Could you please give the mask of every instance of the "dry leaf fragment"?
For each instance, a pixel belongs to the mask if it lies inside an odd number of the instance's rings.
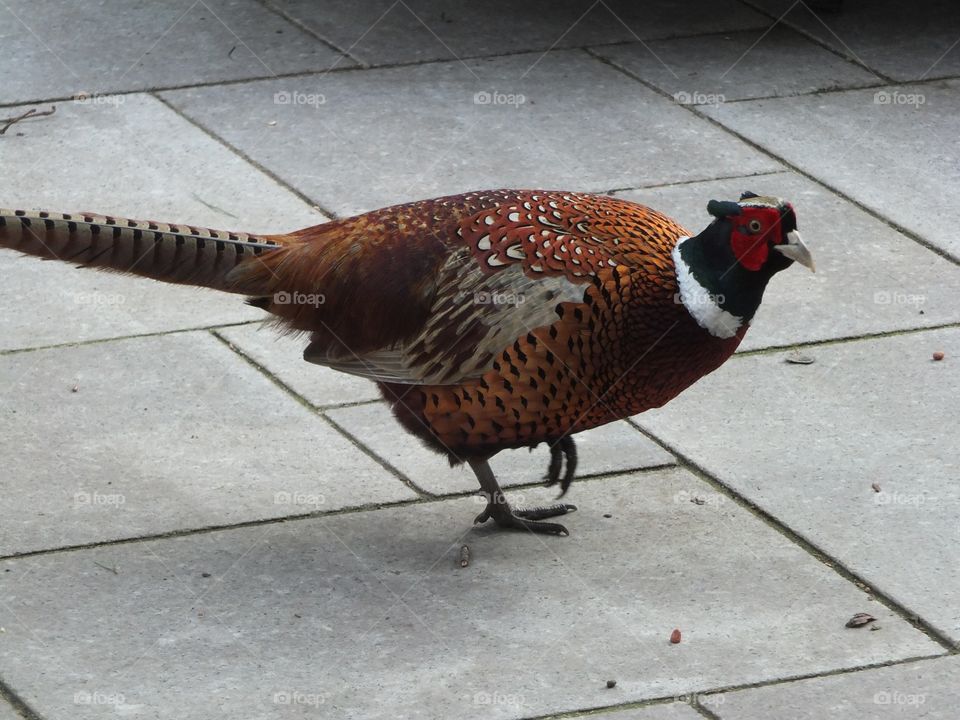
[[[847,621],[845,627],[850,628],[857,628],[862,627],[876,620],[876,618],[868,613],[861,612],[854,615]]]
[[[811,356],[798,353],[792,353],[785,358],[785,362],[792,364],[801,364],[805,365],[814,363],[816,359]]]

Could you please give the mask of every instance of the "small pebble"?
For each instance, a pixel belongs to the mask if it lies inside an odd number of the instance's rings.
[[[940,361],[944,359],[946,354],[942,351],[935,351],[932,356],[933,360],[936,361]]]
[[[670,644],[679,644],[681,641],[681,633],[680,629],[674,629],[670,636]]]
[[[785,358],[785,362],[792,364],[800,364],[805,365],[815,363],[815,358],[810,356],[801,354],[798,352],[794,352]]]
[[[616,680],[607,680],[606,682],[606,686],[609,690],[610,689],[614,688],[616,686],[617,682]]]
[[[612,514],[608,513],[606,513],[602,516],[605,518],[609,518],[608,519],[613,517]]]
[[[211,573],[207,572],[200,573],[202,577],[207,578],[211,577]]]
[[[879,493],[881,492],[881,488],[879,484],[877,483],[872,483],[871,488],[872,488],[874,492]]]

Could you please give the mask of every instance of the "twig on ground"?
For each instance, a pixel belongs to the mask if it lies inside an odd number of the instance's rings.
[[[56,111],[56,107],[52,106],[50,110],[41,112],[34,108],[18,116],[8,118],[0,119],[0,123],[4,123],[0,130],[0,136],[4,135],[8,129],[17,123],[30,118],[35,118],[53,115]]]
[[[115,567],[110,567],[102,564],[96,561],[92,562],[99,567],[112,573],[116,575],[120,574]]]

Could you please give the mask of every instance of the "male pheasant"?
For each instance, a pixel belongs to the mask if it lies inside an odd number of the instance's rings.
[[[566,535],[564,526],[542,520],[576,509],[568,504],[514,511],[505,499],[487,461],[500,450],[548,444],[552,452],[547,484],[560,483],[564,495],[573,478],[577,461],[572,434],[660,406],[723,363],[741,342],[770,278],[796,261],[813,270],[812,257],[798,235],[794,208],[782,199],[745,193],[739,201],[711,201],[706,208],[715,219],[696,237],[656,210],[615,198],[574,192],[497,190],[437,198],[386,208],[286,234],[264,236],[95,215],[0,210],[0,245],[48,259],[249,295],[249,303],[270,312],[284,328],[310,333],[305,360],[375,380],[403,426],[455,463],[469,462],[489,503],[476,522],[492,519],[500,526]]]

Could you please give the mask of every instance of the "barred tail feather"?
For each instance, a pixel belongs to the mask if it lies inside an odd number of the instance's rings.
[[[196,227],[135,220],[86,213],[72,214],[0,209],[0,246],[38,257],[75,263],[78,267],[93,267],[111,271],[148,277],[166,282],[199,286],[240,293],[248,291],[227,275],[241,263],[250,262],[281,247],[284,236],[264,236]]]

